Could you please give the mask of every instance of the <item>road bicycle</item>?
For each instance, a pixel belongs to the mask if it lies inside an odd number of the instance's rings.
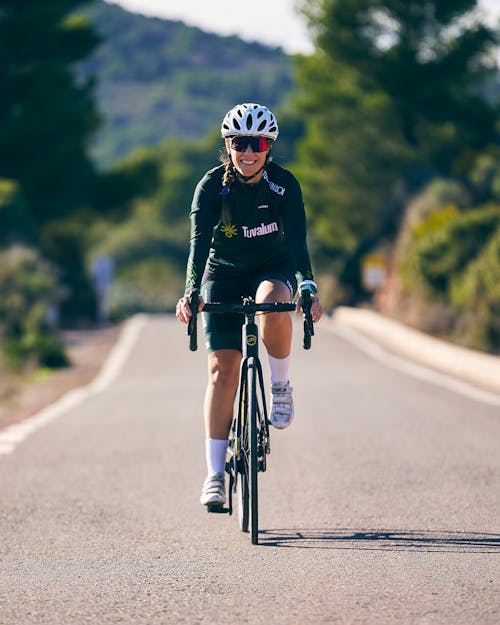
[[[242,357],[237,406],[230,430],[226,471],[229,475],[228,508],[223,508],[220,504],[207,507],[209,512],[228,512],[231,516],[233,512],[233,492],[237,494],[239,527],[244,532],[250,531],[252,544],[258,544],[259,521],[258,516],[259,505],[258,496],[258,473],[266,471],[267,465],[267,457],[270,452],[270,435],[262,368],[258,353],[259,347],[259,336],[255,316],[260,313],[295,311],[295,304],[291,302],[257,303],[251,298],[245,298],[239,303],[204,303],[203,312],[244,314],[244,323],[242,329]],[[311,347],[311,337],[315,334],[311,313],[311,295],[307,290],[302,296],[303,327],[304,331],[303,346],[306,350]],[[192,313],[188,327],[189,342],[191,351],[197,351],[197,316],[199,301],[197,292],[191,296],[190,304]]]

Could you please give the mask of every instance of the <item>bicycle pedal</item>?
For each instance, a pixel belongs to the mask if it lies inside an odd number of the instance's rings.
[[[205,507],[207,507],[207,512],[210,513],[218,513],[216,514],[224,513],[228,513],[230,509],[226,508],[225,508],[223,504],[217,504],[213,503],[215,504],[209,504]]]

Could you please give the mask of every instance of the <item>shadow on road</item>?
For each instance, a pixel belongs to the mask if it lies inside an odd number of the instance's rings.
[[[264,546],[301,549],[342,549],[365,550],[430,552],[483,553],[500,553],[500,535],[473,532],[399,530],[375,529],[340,529],[280,529],[260,530],[259,535],[259,543]]]

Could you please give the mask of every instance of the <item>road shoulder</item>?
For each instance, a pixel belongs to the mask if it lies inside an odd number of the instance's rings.
[[[465,381],[489,391],[500,393],[500,357],[464,348],[427,335],[371,310],[347,307],[338,307],[334,313],[333,321],[351,328],[373,340],[388,350],[413,361]]]
[[[0,396],[0,430],[25,420],[59,399],[66,393],[75,388],[82,387],[92,382],[97,375],[119,337],[122,329],[121,323],[102,328],[83,330],[64,331],[63,335],[71,365],[66,368],[52,372],[46,377],[38,381],[22,381],[12,378],[11,382],[5,381],[5,387],[10,383],[10,388],[4,387],[3,392]]]

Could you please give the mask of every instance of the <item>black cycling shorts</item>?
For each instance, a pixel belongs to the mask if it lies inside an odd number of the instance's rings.
[[[204,276],[201,287],[201,294],[205,302],[215,302],[236,303],[241,302],[243,297],[254,297],[260,283],[266,280],[280,280],[289,287],[292,299],[297,289],[297,283],[293,269],[289,262],[282,262],[268,267],[258,272],[246,275],[222,276],[207,272]],[[206,345],[208,352],[224,349],[242,350],[242,326],[244,322],[244,315],[236,314],[202,313],[203,324]]]

